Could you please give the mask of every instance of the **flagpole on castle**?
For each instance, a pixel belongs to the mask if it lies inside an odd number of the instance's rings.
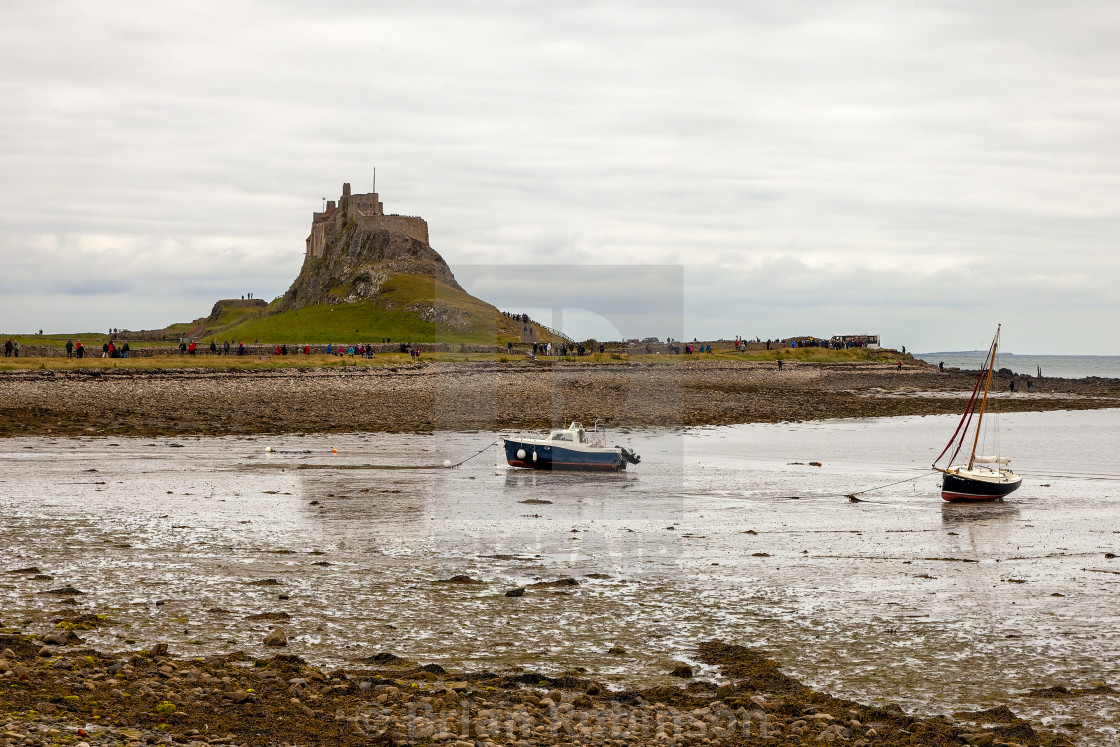
[[[373,167],[372,191],[375,195],[376,193],[376,167]]]

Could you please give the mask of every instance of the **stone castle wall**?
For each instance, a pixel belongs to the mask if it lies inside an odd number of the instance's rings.
[[[350,195],[350,184],[344,184],[342,195],[336,206],[335,200],[328,202],[325,211],[313,213],[311,232],[306,241],[305,259],[323,258],[327,246],[333,243],[344,225],[352,220],[361,230],[383,230],[403,235],[430,246],[427,222],[419,217],[384,214],[383,204],[376,193]]]
[[[403,235],[429,245],[428,225],[423,218],[408,216],[372,214],[359,212],[354,218],[359,228],[367,230],[383,230]],[[340,226],[339,213],[331,217],[313,224],[310,236],[307,241],[306,254],[307,258],[323,258],[326,249],[337,237]]]
[[[404,235],[429,245],[428,225],[423,218],[417,217],[394,215],[377,215],[359,214],[357,222],[360,228],[376,230],[385,230]]]
[[[311,233],[307,243],[306,257],[315,258],[321,258],[325,252],[326,242],[326,222],[318,222],[313,224]]]

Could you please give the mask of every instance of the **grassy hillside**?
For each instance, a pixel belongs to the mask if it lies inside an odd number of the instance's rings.
[[[267,313],[267,307],[252,307],[233,306],[222,308],[217,318],[210,317],[205,320],[205,325],[208,329],[215,330],[226,329],[258,318]]]
[[[201,330],[205,331],[207,337],[212,337],[223,334],[223,331],[245,322],[259,317],[266,313],[266,307],[262,306],[256,307],[230,306],[222,307],[218,315],[196,319],[192,322],[174,323],[165,328],[167,341],[183,336],[189,337]],[[127,338],[128,334],[124,334],[121,338]]]
[[[493,306],[433,278],[420,275],[396,275],[386,282],[377,300],[347,304],[311,306],[269,315],[257,315],[220,330],[214,325],[214,332],[206,336],[235,341],[248,341],[300,343],[379,342],[385,337],[402,342],[431,342],[499,344],[518,339],[519,325],[507,319]]]

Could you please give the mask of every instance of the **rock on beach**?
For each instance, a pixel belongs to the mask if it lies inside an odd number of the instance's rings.
[[[288,637],[283,629],[277,628],[270,632],[263,640],[264,645],[272,647],[284,647],[288,645]]]

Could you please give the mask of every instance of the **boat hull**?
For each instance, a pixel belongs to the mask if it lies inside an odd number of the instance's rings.
[[[507,463],[513,467],[542,470],[567,470],[617,472],[626,469],[626,462],[617,449],[595,448],[574,449],[556,445],[535,443],[512,439],[506,439],[504,445]]]
[[[999,501],[1020,487],[1022,479],[1020,476],[1005,470],[987,470],[982,473],[968,473],[964,474],[948,471],[943,473],[941,497],[947,502],[982,502]]]

